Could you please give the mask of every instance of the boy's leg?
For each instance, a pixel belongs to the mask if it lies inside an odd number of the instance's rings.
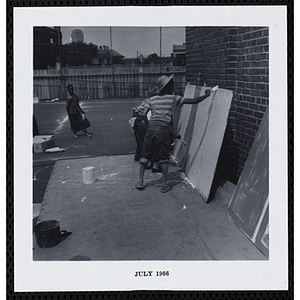
[[[171,186],[167,184],[168,173],[168,169],[169,165],[168,163],[164,163],[160,164],[162,165],[162,183],[161,192],[164,193],[165,193],[171,190],[172,188]]]
[[[162,187],[166,187],[167,183],[168,174],[168,170],[169,164],[167,163],[163,163],[161,164],[162,170]]]
[[[140,163],[140,167],[139,178],[139,183],[142,183],[143,185],[143,181],[144,175],[147,165],[143,163]]]
[[[88,130],[86,129],[83,130],[84,134],[88,137],[91,137],[92,135],[86,131]]]
[[[157,150],[156,148],[157,154],[158,166],[162,167],[161,168],[162,174],[162,179],[161,192],[163,193],[167,192],[173,188],[171,186],[167,184],[168,175],[169,163],[169,156],[171,152],[171,148],[172,138],[169,128],[161,128],[157,133]]]
[[[140,159],[143,146],[144,137],[146,133],[147,128],[145,124],[144,124],[140,121],[136,120],[135,122],[134,129],[134,134],[136,139],[137,145],[136,153],[135,155],[135,159],[138,160]]]
[[[73,129],[74,138],[78,138],[77,132],[74,130]]]
[[[137,189],[142,190],[145,188],[143,181],[145,171],[150,160],[151,155],[153,151],[153,146],[152,139],[153,131],[149,130],[150,131],[147,130],[144,138],[143,147],[140,160],[140,167],[139,176],[139,180],[136,186]]]
[[[168,163],[163,163],[161,164],[162,168],[162,183],[161,192],[164,193],[165,193],[171,190],[172,188],[171,186],[167,184],[168,173],[168,169],[169,165]]]
[[[135,161],[139,161],[141,155],[141,151],[138,138],[138,132],[137,134],[135,127],[134,129],[134,134],[136,141],[137,145],[135,154],[134,159]]]
[[[145,188],[143,182],[144,175],[147,165],[147,164],[140,162],[139,178],[139,180],[136,186],[137,189],[142,190]]]

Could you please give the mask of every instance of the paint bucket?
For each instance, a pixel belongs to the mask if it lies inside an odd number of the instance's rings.
[[[91,167],[86,167],[82,169],[83,183],[87,184],[91,184],[95,182],[95,172],[94,167],[93,167],[89,166]]]
[[[54,220],[50,220],[48,221],[44,221],[39,223],[35,225],[34,229],[36,240],[37,243],[40,248],[48,248],[52,247],[56,245],[61,241],[61,237],[66,233],[66,229],[61,231],[59,226],[59,222]]]

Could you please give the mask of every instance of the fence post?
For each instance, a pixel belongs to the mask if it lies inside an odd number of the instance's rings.
[[[139,80],[139,97],[143,97],[144,96],[143,87],[143,67],[139,67],[139,78],[138,76]]]

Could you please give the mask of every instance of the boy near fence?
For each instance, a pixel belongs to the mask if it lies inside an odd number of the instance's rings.
[[[150,109],[151,111],[151,115],[144,140],[142,153],[141,154],[140,163],[139,180],[136,186],[137,190],[144,190],[145,187],[143,182],[145,170],[151,156],[156,161],[158,161],[162,169],[162,183],[161,192],[166,193],[173,188],[167,184],[169,161],[169,157],[172,150],[173,134],[171,125],[172,115],[172,108],[175,106],[180,107],[184,104],[197,104],[210,96],[212,90],[208,89],[205,91],[205,95],[196,97],[192,99],[182,97],[178,95],[174,95],[174,86],[173,75],[169,76],[163,75],[156,80],[157,94],[149,99],[145,105],[145,108],[142,114],[147,114]]]

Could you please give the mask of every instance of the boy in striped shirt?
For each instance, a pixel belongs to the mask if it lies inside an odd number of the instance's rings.
[[[151,116],[148,125],[147,131],[144,140],[140,161],[140,165],[139,180],[136,186],[137,190],[144,190],[145,187],[143,181],[145,170],[150,158],[152,156],[155,161],[158,161],[162,169],[162,183],[161,192],[166,193],[173,188],[167,184],[169,161],[169,156],[172,150],[171,145],[173,141],[173,137],[171,124],[172,116],[172,108],[175,106],[180,107],[184,104],[197,104],[207,98],[211,93],[210,89],[205,90],[205,95],[196,97],[192,99],[182,97],[178,95],[174,95],[174,86],[173,75],[169,76],[163,75],[159,77],[156,83],[157,89],[157,94],[149,99],[145,106],[143,113],[146,114],[151,109]]]

